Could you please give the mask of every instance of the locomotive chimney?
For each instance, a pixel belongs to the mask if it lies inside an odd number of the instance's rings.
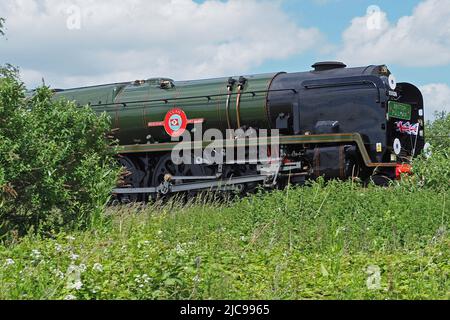
[[[329,70],[342,68],[346,68],[348,66],[341,62],[331,61],[328,61],[324,62],[318,62],[311,66],[313,67],[315,71],[324,71]]]

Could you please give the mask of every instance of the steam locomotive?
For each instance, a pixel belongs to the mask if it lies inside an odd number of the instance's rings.
[[[55,91],[55,99],[75,100],[79,105],[89,105],[97,112],[110,114],[112,121],[112,131],[119,142],[117,150],[118,160],[128,171],[127,176],[114,192],[121,200],[140,201],[152,195],[209,190],[252,190],[259,186],[278,187],[291,183],[299,184],[322,177],[326,179],[346,179],[355,177],[383,184],[408,171],[411,160],[425,149],[423,96],[417,87],[409,83],[398,83],[385,65],[350,68],[340,62],[320,62],[314,64],[311,71],[296,73],[278,73],[192,81],[176,81],[166,78],[160,78]],[[179,159],[173,157],[181,148]],[[240,159],[229,154],[241,154]],[[215,161],[220,155],[224,161]]]

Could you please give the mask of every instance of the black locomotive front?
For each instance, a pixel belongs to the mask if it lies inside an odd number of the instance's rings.
[[[421,153],[424,147],[424,111],[422,94],[418,88],[408,83],[396,83],[395,79],[386,66],[372,66],[356,68],[347,68],[345,64],[337,62],[324,62],[313,65],[314,70],[300,73],[280,74],[273,81],[268,99],[268,114],[273,128],[279,128],[284,135],[326,135],[331,136],[346,133],[359,133],[373,165],[369,167],[362,165],[361,152],[356,144],[336,144],[331,139],[329,144],[321,144],[304,152],[304,156],[311,164],[314,169],[314,175],[329,178],[344,178],[355,174],[356,169],[360,175],[369,177],[376,173],[390,179],[396,178],[400,169],[404,170],[405,164],[409,164],[413,157]],[[278,90],[292,88],[299,93],[294,96]]]

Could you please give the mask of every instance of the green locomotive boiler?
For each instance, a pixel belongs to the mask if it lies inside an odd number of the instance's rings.
[[[150,195],[213,189],[228,190],[248,190],[260,185],[274,187],[288,183],[299,183],[322,176],[326,179],[344,179],[356,177],[382,184],[406,171],[411,160],[422,152],[425,144],[424,125],[424,108],[422,94],[416,86],[408,83],[398,83],[385,65],[350,68],[339,62],[321,62],[313,65],[312,71],[296,73],[278,73],[189,81],[176,81],[166,78],[159,78],[55,91],[55,99],[75,100],[79,105],[90,105],[97,113],[106,112],[111,116],[112,130],[119,142],[118,159],[130,172],[124,184],[114,191],[122,200],[144,200]],[[223,144],[237,150],[238,146],[263,145],[268,151],[269,160],[253,159],[247,150],[245,160],[232,158],[216,164],[195,151],[191,161],[178,162],[173,160],[173,150],[179,146],[177,139],[191,135],[193,139],[183,147],[203,151],[214,139],[206,138],[208,130],[221,133]],[[257,132],[262,130],[269,132],[267,142],[247,136],[247,131]],[[213,151],[223,155],[229,151],[215,147]],[[276,137],[278,150],[273,150],[270,144]],[[201,141],[194,141],[194,136],[201,137]]]

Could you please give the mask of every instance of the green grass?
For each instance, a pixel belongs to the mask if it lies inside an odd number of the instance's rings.
[[[212,203],[200,200],[184,205],[175,201],[164,206],[156,205],[143,209],[122,207],[108,209],[108,217],[88,231],[57,235],[54,239],[42,239],[30,236],[0,246],[0,299],[282,299],[450,299],[450,260],[449,215],[450,191],[412,190],[399,186],[387,189],[371,187],[365,190],[353,184],[336,182],[328,185],[316,184],[310,187],[263,193],[224,204]],[[367,270],[380,270],[380,286],[367,287],[372,275]]]

